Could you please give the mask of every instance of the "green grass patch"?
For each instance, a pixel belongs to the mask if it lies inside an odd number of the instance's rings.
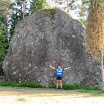
[[[76,90],[77,92],[90,94],[92,96],[100,97],[104,97],[104,92],[103,94],[102,90],[91,90],[83,89],[80,89]]]
[[[75,85],[71,84],[63,84],[63,89],[66,90],[76,90],[78,92],[82,93],[86,93],[92,96],[100,97],[104,97],[104,92],[101,91],[103,90],[97,89],[97,88],[92,86],[88,86],[86,87],[79,84],[73,84]],[[55,88],[57,87],[53,84],[48,87],[50,88]]]
[[[0,82],[0,86],[5,86],[18,87],[26,87],[39,88],[43,87],[41,84],[33,82],[29,82],[19,83],[5,82]]]

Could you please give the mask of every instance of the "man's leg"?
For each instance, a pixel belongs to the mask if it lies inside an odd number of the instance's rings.
[[[60,86],[62,90],[62,80],[60,80]]]
[[[56,88],[58,88],[59,79],[58,81],[57,79],[56,84]]]

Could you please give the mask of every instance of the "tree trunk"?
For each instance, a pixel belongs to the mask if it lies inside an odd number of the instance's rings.
[[[104,52],[103,48],[104,50],[104,5],[103,6],[102,13],[103,11],[102,16],[102,35],[103,41],[102,45],[103,43],[102,56],[102,61],[101,65],[102,75],[102,91],[104,91],[104,69],[103,62],[104,56],[103,58]],[[104,4],[104,0],[103,3]]]
[[[8,14],[7,12],[5,15],[5,26],[7,26]]]
[[[67,0],[67,12],[69,12],[69,0]]]
[[[26,0],[24,0],[24,4],[23,11],[23,20],[25,16],[25,12],[26,4]]]
[[[102,89],[104,92],[104,75],[103,62],[103,53],[102,51],[101,60],[101,67],[102,79]]]
[[[103,40],[102,45],[103,43],[102,48],[102,60],[101,65],[102,77],[102,91],[104,91],[104,69],[103,62],[104,56],[103,58],[104,52],[104,13],[103,15],[104,11],[104,7],[103,5],[102,14],[102,36]],[[103,1],[103,3],[104,3],[104,2]]]

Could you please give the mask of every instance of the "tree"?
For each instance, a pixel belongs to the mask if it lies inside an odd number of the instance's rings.
[[[77,16],[79,20],[85,19],[86,20],[88,15],[89,9],[90,0],[50,0],[53,5],[54,3],[55,7],[61,7],[59,8],[63,9],[73,15],[73,14]],[[53,6],[54,5],[50,6],[53,7]]]
[[[23,12],[26,12],[24,11],[23,10],[23,0],[17,0],[17,1],[12,3],[10,9],[11,7],[12,12],[13,10],[12,14],[9,14],[8,28],[10,26],[12,26],[8,29],[10,29],[10,35],[9,40],[12,38],[16,24],[21,20],[22,20],[24,16],[23,17]],[[25,16],[25,13],[24,14]]]
[[[23,19],[24,19],[26,6],[26,0],[24,0],[24,4],[23,13]]]
[[[18,0],[15,2],[14,2],[11,4],[10,0],[4,1],[6,0],[0,0],[0,75],[3,75],[2,64],[3,61],[7,53],[8,48],[9,44],[8,39],[7,41],[8,36],[6,35],[8,35],[7,31],[7,27],[10,27],[11,25],[10,32],[11,38],[14,32],[15,26],[19,21],[23,19],[26,14],[27,16],[29,12],[30,11],[25,9],[27,9],[26,6],[26,0]],[[31,10],[34,12],[40,9],[45,7],[45,0],[38,0],[34,0],[36,4],[36,1],[37,1],[37,4],[39,5],[35,5],[35,4],[33,5],[34,1],[32,4],[32,5],[35,7]],[[12,14],[9,14],[11,8],[12,12]],[[7,21],[8,19],[7,17],[9,16],[9,21]],[[24,5],[22,4],[25,3]]]
[[[10,7],[11,0],[5,0],[7,1],[3,0],[0,0],[0,15],[4,16],[5,17],[4,21],[5,19],[5,26],[7,22],[8,11]]]
[[[33,0],[33,1],[31,5],[31,13],[33,13],[40,9],[45,8],[45,7],[47,4],[46,5],[46,0]]]
[[[67,0],[67,10],[69,13],[69,0]]]
[[[2,64],[3,61],[7,53],[8,46],[9,44],[7,40],[7,33],[5,29],[1,26],[0,27],[0,75],[3,75]]]
[[[9,44],[7,40],[7,29],[6,31],[7,25],[6,27],[7,18],[4,17],[7,17],[8,9],[10,6],[10,2],[8,1],[0,0],[0,75],[3,75],[2,64],[3,61],[7,53],[8,45]]]
[[[102,0],[90,0],[90,9],[88,18],[87,27],[87,31],[86,42],[87,40],[86,48],[88,49],[94,60],[99,61],[101,62],[101,66],[102,82],[102,86],[104,89],[104,76],[103,63],[104,47],[104,1]]]
[[[11,23],[10,22],[12,23],[10,30],[10,38],[8,39],[11,39],[13,35],[16,24],[21,20],[24,19],[25,16],[31,13],[29,12],[33,12],[32,13],[37,11],[37,10],[41,9],[45,7],[45,1],[47,0],[33,0],[33,2],[31,2],[31,6],[30,11],[29,9],[27,13],[27,11],[26,4],[27,6],[26,1],[27,0],[17,0],[17,1],[12,3],[11,7],[12,11],[14,11],[12,15],[10,20],[7,22]]]
[[[26,0],[17,0],[17,2],[20,6],[21,4],[21,10],[23,13],[23,20],[25,16],[26,4]],[[23,8],[22,6],[23,4]],[[22,9],[23,9],[23,10],[22,11]]]

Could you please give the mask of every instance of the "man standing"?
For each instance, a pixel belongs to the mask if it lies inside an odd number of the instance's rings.
[[[56,87],[57,89],[60,81],[60,86],[62,90],[62,73],[63,71],[71,68],[71,67],[66,68],[62,69],[61,66],[58,66],[58,69],[53,67],[50,65],[49,67],[55,70],[57,74]]]

